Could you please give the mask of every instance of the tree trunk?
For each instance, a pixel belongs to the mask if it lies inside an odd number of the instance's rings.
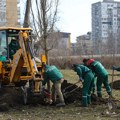
[[[26,9],[24,18],[24,22],[23,27],[29,27],[29,24],[30,20],[29,22],[30,17],[29,19],[30,14],[31,2],[31,0],[27,0],[26,3]]]

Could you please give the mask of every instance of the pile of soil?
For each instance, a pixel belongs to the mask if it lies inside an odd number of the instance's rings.
[[[13,87],[2,87],[0,90],[0,111],[4,111],[9,110],[10,107],[19,106],[22,104],[22,100],[21,91],[20,90]]]
[[[23,105],[23,98],[21,89],[18,87],[19,88],[11,87],[4,87],[0,89],[0,111],[3,111],[8,109],[12,107],[15,108],[13,107],[18,107]],[[61,87],[63,87],[60,89],[62,89],[66,104],[70,104],[76,102],[80,102],[82,98],[82,89],[81,87],[77,88],[78,86],[71,83],[68,83],[67,80],[64,80],[64,81]],[[37,104],[47,105],[44,100],[44,96],[41,95],[37,97],[33,96],[28,96],[30,97],[28,103],[30,105],[39,105]],[[92,103],[95,104],[104,104],[108,102],[108,100],[106,99],[102,99],[104,98],[99,99],[96,95],[92,94]],[[76,90],[70,93],[71,89],[72,90],[74,89]],[[64,88],[67,88],[69,86],[72,86],[67,89]],[[67,92],[67,94],[64,94],[65,93]],[[76,88],[78,89],[75,89]]]
[[[112,88],[118,90],[120,90],[120,80],[117,80],[112,83],[109,84],[112,85]]]
[[[67,82],[67,80],[64,80],[64,82],[62,83],[61,89],[62,89],[63,95],[64,95],[64,99],[65,99],[66,104],[69,104],[75,102],[75,101],[79,101],[81,99],[81,96],[82,96],[82,88],[79,87],[79,89],[77,85],[74,85],[75,84],[69,83]],[[73,90],[74,90],[73,92],[69,92]],[[75,90],[74,89],[75,89]]]
[[[63,96],[65,92],[64,100],[65,99],[66,104],[69,104],[77,101],[80,102],[82,98],[82,88],[77,86],[77,85],[72,84],[67,82],[67,80],[64,80],[63,85],[62,83],[62,88],[63,94]],[[97,97],[94,93],[93,95],[92,93],[91,98],[93,104],[98,104],[96,105],[101,104],[106,104],[108,101],[108,99],[101,98]],[[76,90],[70,93],[70,91],[74,90],[74,89]],[[69,87],[70,86],[72,87]]]
[[[15,87],[5,86],[1,88],[0,91],[0,111],[6,111],[10,109],[11,108],[17,108],[15,109],[22,107],[24,105],[25,105],[23,101],[23,96],[22,92],[23,93],[20,87]],[[27,105],[31,105],[36,106],[39,104],[43,105],[47,105],[46,104],[43,97],[45,96],[43,95],[31,96],[31,94],[29,94],[28,97],[28,101]]]

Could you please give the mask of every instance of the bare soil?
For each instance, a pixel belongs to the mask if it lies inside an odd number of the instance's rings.
[[[113,115],[109,114],[109,115],[104,114],[105,112],[108,108],[108,98],[99,98],[94,94],[92,94],[92,104],[88,107],[81,107],[80,105],[82,90],[82,88],[80,87],[73,92],[69,94],[69,92],[77,87],[77,85],[73,85],[72,83],[67,83],[69,82],[65,81],[64,82],[62,85],[62,90],[63,90],[67,87],[72,85],[73,86],[69,88],[64,91],[64,92],[68,92],[68,93],[65,97],[66,106],[58,108],[53,105],[49,105],[43,102],[42,97],[37,97],[31,98],[31,99],[28,105],[23,105],[22,95],[21,92],[20,88],[10,87],[4,87],[0,89],[0,120],[44,120],[78,120],[82,119],[87,120],[94,120],[92,119],[99,120],[110,120],[114,119],[115,120],[119,120],[120,114],[120,103],[119,99],[117,99],[113,98],[112,101],[114,103],[115,107],[115,113],[117,114]],[[118,94],[119,96],[120,84],[120,80],[118,80],[113,82],[113,89],[118,92],[114,93],[117,95]]]

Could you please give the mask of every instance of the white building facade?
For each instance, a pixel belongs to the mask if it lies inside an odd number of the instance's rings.
[[[104,0],[101,2],[99,2],[92,4],[92,34],[93,46],[96,50],[95,46],[99,43],[101,42],[105,43],[108,39],[111,36],[109,36],[112,31],[112,33],[115,37],[119,31],[120,27],[120,2],[119,2],[112,0]]]

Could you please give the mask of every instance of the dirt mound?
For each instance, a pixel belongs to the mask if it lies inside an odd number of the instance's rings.
[[[23,99],[22,92],[20,88],[10,87],[4,87],[0,89],[0,111],[8,110],[8,108],[10,108],[19,107],[23,105]],[[65,100],[66,104],[75,103],[73,102],[79,101],[77,102],[81,101],[82,97],[82,88],[78,87],[78,86],[67,82],[67,80],[65,80],[62,85],[62,87],[61,85],[63,93]],[[39,105],[37,104],[47,105],[44,100],[44,96],[40,95],[41,96],[29,96],[28,100],[28,105]],[[97,98],[97,96],[93,94],[92,97],[92,103],[95,104],[107,103],[107,100],[103,99],[101,99]],[[74,90],[72,89],[76,89],[72,92],[70,92],[70,91]],[[66,89],[68,87],[70,88]],[[72,86],[70,87],[68,86]],[[65,93],[67,94],[64,94]]]
[[[112,83],[114,84],[110,83],[110,86],[111,84],[113,89],[118,89],[119,91],[120,87],[120,80],[117,80]]]
[[[23,106],[24,104],[23,100],[23,96],[21,88],[17,87],[18,88],[14,87],[10,87],[6,86],[7,87],[2,87],[0,90],[0,111],[6,111],[10,109],[11,108],[19,108]],[[42,95],[32,96],[30,93],[28,96],[28,101],[27,105],[31,105],[36,106],[39,104],[43,105],[47,105],[46,104],[43,97],[45,96]]]
[[[68,104],[73,103],[73,102],[81,99],[82,91],[83,90],[79,87],[78,89],[78,86],[67,82],[67,80],[63,80],[65,81],[63,82],[61,87],[64,97],[66,104]],[[73,90],[74,90],[73,92],[69,92]]]
[[[21,91],[20,90],[13,87],[4,87],[0,89],[0,103],[5,102],[5,103],[9,103],[10,106],[12,106],[16,104],[22,104],[21,98],[22,100],[21,96],[22,98],[21,93]]]
[[[67,80],[64,80],[63,84],[62,85],[62,89],[66,104],[68,104],[72,103],[76,101],[81,101],[82,97],[82,88],[77,86],[77,85],[72,84],[67,82]],[[105,104],[109,101],[108,100],[103,98],[99,98],[94,94],[92,94],[91,99],[92,99],[92,103],[95,104]],[[73,92],[69,92],[73,90],[74,90]],[[65,92],[65,96],[64,94]]]
[[[19,106],[22,105],[22,100],[21,91],[20,90],[13,87],[4,87],[0,89],[0,111],[5,111],[10,110],[8,109],[15,106]]]

